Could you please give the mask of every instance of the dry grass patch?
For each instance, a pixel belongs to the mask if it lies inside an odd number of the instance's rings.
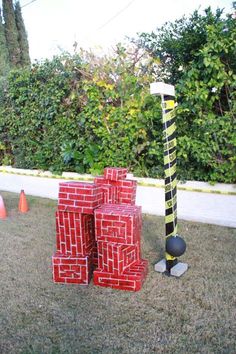
[[[41,198],[29,197],[30,211],[26,214],[18,214],[17,209],[19,195],[2,192],[8,211],[8,220],[0,220],[0,287],[1,291],[0,306],[0,353],[108,353],[235,353],[235,335],[236,331],[235,320],[235,258],[236,230],[217,226],[179,221],[179,230],[186,240],[188,248],[182,259],[190,265],[188,272],[180,279],[169,278],[153,271],[153,264],[163,256],[164,236],[163,218],[143,215],[143,255],[149,262],[149,274],[142,290],[136,293],[126,292],[97,287],[91,283],[88,287],[73,285],[61,285],[52,283],[51,257],[55,247],[55,223],[54,214],[57,202]]]

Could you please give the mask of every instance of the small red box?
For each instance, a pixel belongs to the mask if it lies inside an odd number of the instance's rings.
[[[115,242],[123,244],[127,244],[131,245],[137,243],[135,242],[140,242],[141,234],[142,220],[141,211],[141,207],[131,205],[105,204],[95,210],[95,236],[96,240]]]
[[[128,179],[114,181],[106,179],[103,177],[96,177],[94,182],[96,183],[94,184],[101,186],[103,189],[103,193],[107,193],[109,192],[104,189],[106,188],[110,188],[114,188],[116,192],[113,192],[115,197],[109,199],[109,198],[104,197],[104,203],[108,202],[109,203],[117,204],[124,204],[135,205],[136,194],[137,188],[137,181],[133,180],[126,180]]]
[[[106,287],[110,287],[115,289],[131,291],[137,291],[141,290],[144,281],[147,275],[148,269],[148,264],[146,260],[142,260],[135,263],[125,270],[123,274],[113,274],[104,271],[98,268],[98,269],[94,271],[94,284],[99,286]]]
[[[134,245],[127,245],[115,243],[110,242],[98,241],[97,245],[98,251],[98,268],[103,271],[108,272],[111,274],[123,274],[124,271],[133,264],[140,260],[140,246],[138,242]]]
[[[54,253],[56,254],[52,257],[53,273],[53,281],[60,283],[73,283],[77,284],[88,285],[91,279],[92,271],[92,256],[82,257],[68,256],[58,253]]]
[[[104,169],[104,178],[112,181],[116,181],[121,180],[126,178],[127,174],[127,168],[120,168],[108,167]]]
[[[82,213],[85,214],[93,214],[94,210],[98,207],[103,203],[103,191],[101,187],[97,185],[92,183],[80,182],[64,182],[59,184],[58,210],[62,211]]]

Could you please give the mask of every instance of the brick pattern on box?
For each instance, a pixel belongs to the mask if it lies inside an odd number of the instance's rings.
[[[111,242],[98,241],[98,268],[106,272],[110,272],[110,274],[117,274],[115,275],[121,274],[129,267],[136,262],[140,260],[140,255],[139,244],[133,245],[124,245]]]
[[[57,250],[63,254],[70,255],[78,255],[82,256],[89,255],[91,252],[95,242],[94,237],[94,219],[93,215],[89,215],[77,213],[68,212],[60,211],[60,210],[56,212],[56,232],[57,246]]]
[[[52,257],[53,269],[53,278],[54,282],[65,283],[74,283],[87,285],[91,279],[92,273],[92,261],[90,256],[85,257],[67,256],[57,253]]]
[[[141,207],[131,205],[105,204],[95,210],[95,235],[98,247],[98,267],[94,272],[94,284],[123,290],[136,291],[140,290],[147,273],[147,261],[141,259],[141,253],[140,249],[142,220],[141,215]]]
[[[117,194],[118,196],[116,182],[113,182],[104,178],[105,177],[96,177],[94,181],[94,183],[102,188],[103,194],[103,204],[105,203],[116,204],[118,203]]]
[[[137,242],[140,242],[142,222],[141,207],[137,206],[127,205],[123,205],[104,204],[100,208],[96,209],[95,214],[95,218],[96,240],[101,240],[120,243],[125,244],[133,244]]]
[[[64,211],[81,213],[88,214],[93,214],[94,209],[101,205],[103,201],[103,192],[101,187],[97,185],[91,183],[79,182],[67,182],[65,183],[60,183],[59,193],[58,200],[58,210]]]
[[[137,186],[137,181],[131,180],[120,180],[116,181],[108,180],[103,177],[96,177],[94,183],[97,185],[102,187],[103,191],[107,196],[104,197],[103,201],[104,203],[121,204],[126,204],[135,205],[136,194]],[[104,189],[107,188],[107,191]]]
[[[135,205],[136,194],[137,186],[137,181],[131,180],[124,180],[118,182],[117,195],[118,204],[128,204]]]
[[[103,185],[101,186],[103,193],[103,203],[106,204],[115,204],[117,201],[117,188],[116,186],[108,185]]]
[[[96,264],[94,255],[96,248],[94,225],[94,210],[103,203],[103,193],[101,187],[92,183],[74,182],[66,182],[59,185],[58,207],[56,213],[56,246],[57,250],[52,259],[53,267],[53,278],[54,282],[83,284],[87,285],[91,278],[93,264]]]
[[[135,206],[135,201],[137,185],[136,181],[126,179],[127,173],[127,168],[115,168],[107,167],[104,171],[104,176],[95,178],[94,183],[76,182],[65,182],[59,184],[58,207],[56,213],[56,253],[52,256],[53,276],[54,282],[65,283],[88,284],[93,272],[95,285],[130,291],[136,291],[140,290],[147,274],[147,261],[141,258],[141,232],[142,226],[141,207]]]
[[[130,267],[126,269],[123,274],[112,274],[103,270],[99,269],[94,272],[94,284],[105,287],[110,287],[116,289],[131,291],[137,291],[141,290],[144,281],[147,275],[148,267],[148,262],[142,259],[138,262],[134,264]]]
[[[116,181],[120,180],[124,180],[126,178],[127,174],[127,168],[114,168],[108,167],[104,169],[104,178],[107,180]]]

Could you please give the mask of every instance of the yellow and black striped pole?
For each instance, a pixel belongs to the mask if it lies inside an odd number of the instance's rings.
[[[165,185],[165,234],[166,238],[177,235],[177,189],[176,166],[176,135],[175,112],[175,102],[173,96],[161,94],[162,106],[163,131],[164,145],[164,163]],[[177,258],[165,252],[166,264],[166,270],[169,272],[172,267],[177,264]]]
[[[176,164],[176,147],[177,143],[176,138],[175,109],[175,91],[174,86],[166,84],[162,82],[159,82],[151,84],[150,89],[151,94],[157,95],[161,95],[162,107],[163,133],[164,143],[164,166],[165,188],[165,235],[166,245],[165,259],[159,262],[155,266],[155,270],[162,272],[166,272],[169,274],[179,276],[187,269],[187,265],[182,263],[172,273],[173,267],[177,266],[178,261],[176,257],[181,255],[185,252],[186,245],[183,239],[177,235],[177,187]]]

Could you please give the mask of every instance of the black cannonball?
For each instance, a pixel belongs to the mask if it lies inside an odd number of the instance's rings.
[[[179,236],[177,235],[175,236],[169,236],[166,241],[166,252],[172,256],[174,257],[178,257],[184,254],[184,253],[186,249],[186,245],[185,241]]]

